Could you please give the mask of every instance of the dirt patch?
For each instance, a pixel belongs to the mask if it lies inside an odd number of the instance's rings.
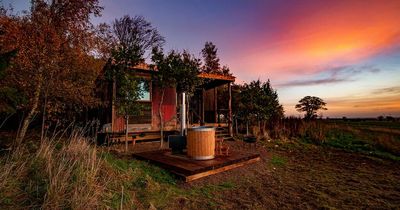
[[[257,147],[243,144],[242,142],[226,142],[233,150],[246,150],[259,152],[262,160],[256,163],[200,179],[189,183],[179,182],[174,187],[180,191],[179,196],[171,198],[165,209],[295,209],[385,209],[400,209],[400,162],[386,159],[382,159],[358,153],[348,152],[338,149],[295,142],[287,142],[283,143],[273,142],[259,143]],[[159,149],[159,142],[136,144],[134,152]]]
[[[336,208],[341,209],[366,208],[381,209],[400,208],[400,169],[400,163],[393,161],[374,158],[359,154],[346,152],[334,149],[315,146],[300,146],[295,144],[277,145],[268,143],[251,150],[256,150],[261,153],[262,160],[258,163],[222,173],[189,183],[180,183],[180,187],[184,189],[194,189],[226,183],[231,185],[230,189],[221,190],[216,193],[210,192],[211,196],[200,196],[176,202],[171,208],[179,207],[185,209],[207,209],[211,208],[220,209],[288,209],[298,208],[305,209],[327,209]],[[250,149],[237,142],[229,142],[231,147],[237,149]]]

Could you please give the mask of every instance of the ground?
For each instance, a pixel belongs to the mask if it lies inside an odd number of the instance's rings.
[[[260,153],[261,158],[259,162],[207,177],[188,183],[179,180],[167,171],[146,162],[134,159],[132,155],[132,149],[136,152],[159,149],[159,142],[140,142],[126,154],[124,144],[105,147],[98,147],[86,137],[76,134],[66,138],[54,136],[49,140],[39,141],[41,135],[31,135],[20,147],[0,150],[0,209],[182,209],[400,209],[400,122],[333,121],[304,123],[298,120],[295,125],[302,125],[301,129],[291,131],[284,127],[280,130],[286,135],[275,139],[270,137],[258,140],[255,146],[242,143],[238,135],[235,141],[226,141],[232,150],[245,150]],[[0,133],[0,143],[12,142],[12,134]]]
[[[358,153],[350,152],[332,148],[294,142],[279,143],[270,141],[271,142],[259,143],[257,148],[250,148],[240,142],[229,142],[230,148],[257,151],[261,154],[261,161],[257,163],[232,170],[198,180],[189,183],[177,182],[176,187],[188,192],[201,191],[193,196],[184,196],[175,198],[166,204],[165,209],[256,209],[291,209],[295,208],[308,209],[342,209],[365,208],[382,209],[400,208],[400,164],[396,161],[377,158]],[[152,146],[157,147],[157,144],[146,143],[138,146],[148,148]]]

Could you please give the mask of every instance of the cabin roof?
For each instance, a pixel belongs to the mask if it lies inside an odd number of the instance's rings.
[[[198,77],[203,78],[211,79],[222,80],[234,82],[235,81],[235,77],[230,75],[222,75],[220,74],[206,73],[203,72],[199,74]]]
[[[234,82],[236,77],[235,77],[231,75],[226,75],[211,73],[207,73],[201,72],[198,76],[198,77],[211,80],[201,86],[205,88],[205,89],[209,89],[212,88],[229,83],[230,82]],[[138,71],[144,73],[155,73],[158,71],[157,70],[156,66],[154,66],[144,63],[142,63],[132,67],[133,70]]]

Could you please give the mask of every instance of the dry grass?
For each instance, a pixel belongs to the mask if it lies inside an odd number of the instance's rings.
[[[100,157],[95,146],[89,144],[88,141],[76,132],[65,142],[47,140],[41,141],[37,149],[30,151],[26,146],[21,146],[0,159],[0,209],[7,209],[11,208],[16,209],[36,208],[45,209],[89,209],[108,208],[116,191],[120,191],[122,183],[120,183],[118,178],[125,175],[113,170],[104,159]]]
[[[127,156],[116,154],[112,154],[106,150],[100,150],[90,143],[88,139],[83,137],[82,132],[76,131],[68,139],[56,137],[32,144],[27,142],[21,146],[0,157],[0,209],[148,209],[150,205],[161,209],[166,206],[177,197],[182,197],[186,192],[177,188],[175,177],[164,170],[141,161],[133,160]]]

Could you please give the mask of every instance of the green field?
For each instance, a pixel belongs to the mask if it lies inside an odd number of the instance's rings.
[[[335,121],[337,122],[327,121],[328,125],[331,129],[327,131],[326,140],[326,144],[330,146],[341,148],[348,150],[357,151],[398,160],[400,159],[400,122],[376,121]]]

